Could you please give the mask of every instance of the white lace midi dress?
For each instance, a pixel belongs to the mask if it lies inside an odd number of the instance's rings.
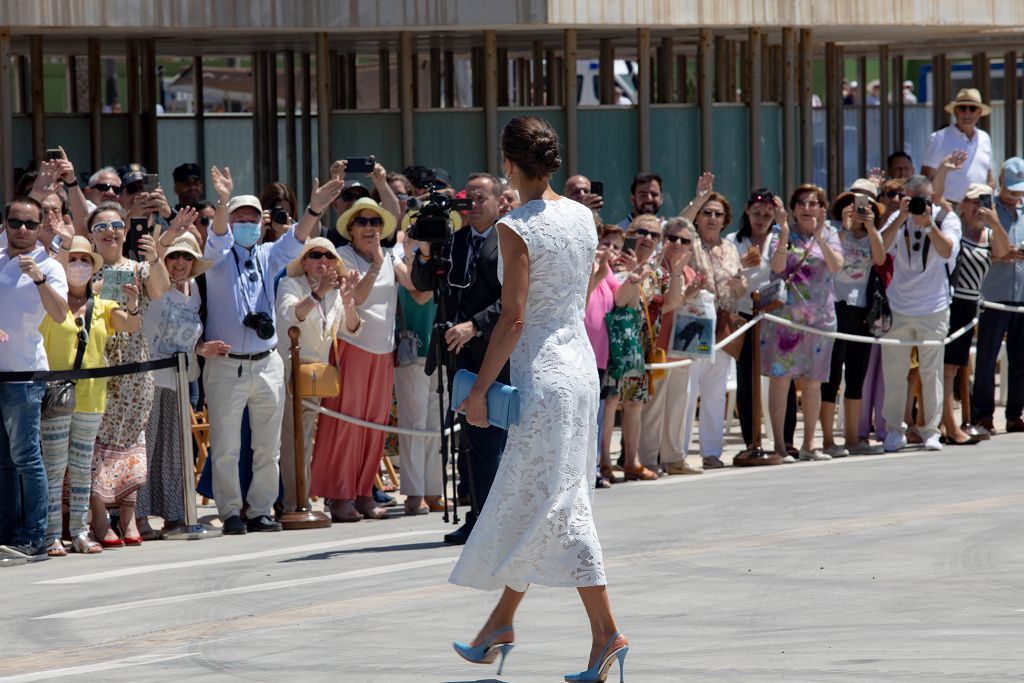
[[[520,235],[529,250],[530,273],[523,332],[511,356],[511,382],[520,390],[521,422],[511,428],[496,477],[480,516],[450,579],[453,584],[494,591],[507,586],[522,592],[531,584],[559,587],[586,587],[606,584],[602,553],[592,514],[592,500],[595,475],[599,386],[595,356],[584,325],[587,289],[598,239],[591,210],[571,199],[530,201],[499,220]]]

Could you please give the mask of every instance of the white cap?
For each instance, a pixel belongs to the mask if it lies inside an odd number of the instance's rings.
[[[227,210],[229,214],[242,207],[252,207],[262,214],[263,209],[260,201],[255,195],[238,195],[231,198],[228,203]]]

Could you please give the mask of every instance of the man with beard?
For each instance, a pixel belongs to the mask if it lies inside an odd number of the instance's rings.
[[[196,163],[184,163],[175,168],[173,172],[174,189],[178,199],[178,209],[187,206],[194,206],[204,199],[204,187],[202,170]]]
[[[618,227],[627,230],[632,220],[639,215],[648,214],[657,215],[662,205],[663,200],[662,189],[662,179],[659,174],[648,172],[641,172],[636,175],[631,184],[631,198],[632,210],[627,217],[618,223]]]

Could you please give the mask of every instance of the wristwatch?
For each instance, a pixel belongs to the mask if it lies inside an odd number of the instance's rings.
[[[45,285],[47,283],[47,279],[45,275],[44,276],[41,280],[33,280],[33,282],[37,287]]]
[[[318,218],[321,216],[322,212],[318,212],[314,210],[313,210],[311,206],[307,206],[306,211],[308,214],[314,217]]]
[[[63,186],[64,185],[65,189],[70,189],[79,186],[77,181],[72,181],[68,182],[62,181]]]

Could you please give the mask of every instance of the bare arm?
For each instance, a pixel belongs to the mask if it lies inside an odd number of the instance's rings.
[[[216,210],[212,225],[213,233],[222,236],[228,233],[228,218],[227,205],[233,190],[233,183],[229,167],[225,167],[223,173],[215,166],[211,166],[211,180],[218,199]]]
[[[709,195],[713,190],[714,174],[706,170],[698,179],[697,185],[694,198],[680,214],[680,216],[694,222],[699,211]]]
[[[785,272],[787,264],[787,256],[790,234],[790,229],[787,222],[780,224],[780,230],[776,247],[770,258],[772,272],[776,274],[780,274]]]
[[[991,228],[991,242],[990,246],[993,259],[998,260],[1003,260],[1010,252],[1011,245],[1009,239],[1009,235],[1002,226],[994,210],[990,209],[985,209],[983,214],[986,220],[986,224]]]
[[[387,175],[386,169],[380,163],[376,163],[371,174],[372,182],[380,197],[380,203],[381,207],[388,211],[400,221],[402,217],[399,200],[391,188],[386,179]]]

